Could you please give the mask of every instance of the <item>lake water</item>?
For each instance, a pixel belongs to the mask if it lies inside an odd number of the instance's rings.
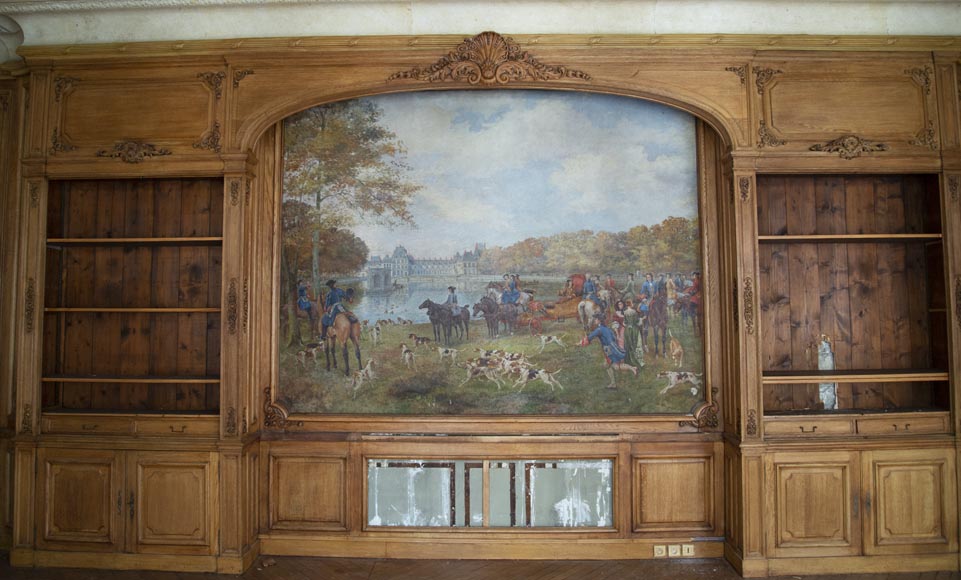
[[[439,280],[432,282],[414,281],[396,290],[388,292],[366,292],[363,282],[346,282],[339,284],[343,289],[354,288],[356,293],[353,303],[347,306],[362,320],[370,320],[372,324],[376,320],[390,318],[395,320],[399,317],[411,320],[416,323],[429,323],[426,311],[417,308],[427,299],[441,303],[445,302],[448,294],[447,286],[455,285],[459,305],[470,307],[486,294],[487,283],[498,280],[495,275],[487,279],[480,279],[447,281]],[[526,289],[534,289],[537,298],[551,301],[556,300],[558,290],[563,287],[563,281],[556,278],[539,278],[532,277],[523,279],[522,287]]]

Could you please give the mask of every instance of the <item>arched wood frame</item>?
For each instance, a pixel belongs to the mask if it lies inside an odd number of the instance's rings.
[[[724,368],[719,281],[720,249],[725,243],[720,225],[719,199],[723,191],[723,159],[729,159],[731,139],[714,113],[697,104],[687,103],[669,95],[592,85],[573,87],[571,82],[561,86],[550,81],[480,85],[461,82],[425,86],[423,81],[389,79],[388,86],[371,84],[333,95],[314,92],[303,95],[295,102],[271,103],[256,115],[252,123],[240,129],[241,147],[246,145],[247,135],[255,134],[251,148],[256,147],[256,141],[272,130],[276,140],[282,133],[283,119],[312,107],[340,101],[377,95],[445,90],[544,90],[609,94],[654,102],[687,112],[696,118],[695,151],[696,155],[701,254],[705,299],[703,345],[705,364],[705,400],[685,415],[659,414],[632,416],[616,415],[528,416],[410,416],[291,414],[275,400],[279,393],[277,360],[272,363],[272,389],[266,393],[265,416],[270,417],[268,427],[296,431],[317,431],[433,433],[501,433],[505,434],[568,433],[603,433],[613,435],[629,433],[710,432],[721,430],[720,405],[724,398],[726,372]],[[279,322],[280,203],[282,192],[278,178],[273,182],[277,190],[265,192],[272,198],[276,212],[274,216],[273,329],[272,353],[276,353]],[[281,154],[271,161],[273,174],[282,175],[282,137],[279,137]],[[463,46],[493,32],[465,40]]]

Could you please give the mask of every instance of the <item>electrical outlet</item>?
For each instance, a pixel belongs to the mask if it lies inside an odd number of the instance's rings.
[[[676,544],[672,545],[668,545],[668,557],[674,558],[681,556],[681,545]]]
[[[681,555],[685,557],[692,557],[695,555],[694,546],[693,544],[682,544],[681,549]]]
[[[653,558],[663,558],[667,557],[667,547],[664,545],[653,545]]]

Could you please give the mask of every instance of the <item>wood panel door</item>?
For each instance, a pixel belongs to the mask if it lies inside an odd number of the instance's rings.
[[[821,453],[778,453],[768,457],[767,472],[768,532],[769,552],[776,557],[811,557],[860,555],[861,549],[860,521],[858,512],[859,472],[858,452],[825,452]]]
[[[123,550],[122,452],[94,450],[70,450],[41,448],[38,453],[39,472],[37,502],[38,518],[37,545],[39,549],[96,552],[118,552]]]
[[[158,452],[129,452],[128,457],[128,551],[142,553],[198,555],[213,554],[215,543],[214,515],[218,513],[216,489],[216,456],[210,453]]]
[[[880,555],[954,552],[958,550],[957,504],[954,455],[950,449],[927,450],[893,450],[864,452],[862,456],[865,508],[864,544],[866,555]]]

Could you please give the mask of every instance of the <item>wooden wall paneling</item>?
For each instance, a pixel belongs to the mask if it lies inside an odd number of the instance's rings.
[[[133,163],[169,161],[168,157],[213,155],[220,152],[223,114],[223,82],[226,75],[222,63],[209,58],[205,61],[170,63],[129,67],[60,67],[52,73],[53,99],[49,100],[52,145],[49,152],[52,161],[86,158],[103,168],[121,162]]]
[[[127,486],[128,550],[132,552],[189,555],[206,555],[215,553],[217,536],[216,517],[218,510],[217,479],[218,468],[216,454],[201,452],[183,452],[136,451],[127,453]]]
[[[867,451],[862,454],[863,481],[865,502],[864,550],[867,555],[883,555],[957,552],[958,546],[958,520],[956,480],[956,451],[952,449],[927,449],[923,450],[885,450]]]
[[[751,78],[756,90],[752,94],[757,113],[754,129],[756,148],[776,165],[778,157],[798,157],[810,169],[832,171],[863,171],[885,158],[900,158],[898,162],[936,170],[939,160],[939,120],[935,73],[930,53],[888,53],[883,59],[868,55],[857,56],[834,54],[809,55],[769,52],[753,60]]]
[[[766,458],[768,492],[765,498],[768,549],[772,556],[788,557],[795,556],[848,556],[861,554],[861,519],[858,511],[860,466],[857,452],[838,451],[818,453],[774,453]]]
[[[757,448],[742,448],[740,476],[741,480],[742,534],[744,539],[742,567],[742,575],[747,576],[766,575],[766,563],[767,549],[765,542],[767,531],[765,498],[769,497],[770,491],[766,481],[766,468],[764,459]]]
[[[219,457],[219,508],[218,527],[219,533],[218,562],[218,571],[224,573],[241,573],[244,539],[244,516],[246,507],[243,503],[244,497],[243,491],[245,475],[242,446],[237,442],[221,442]]]
[[[632,529],[636,532],[683,533],[713,536],[721,535],[723,528],[720,524],[719,511],[721,476],[721,447],[710,443],[699,445],[682,444],[672,445],[670,449],[638,448],[630,458],[633,483]]]
[[[222,273],[221,361],[221,391],[220,395],[222,432],[223,438],[238,439],[241,435],[236,419],[238,410],[242,412],[244,393],[247,383],[247,368],[244,362],[245,350],[240,309],[242,305],[242,285],[245,272],[245,226],[244,213],[246,169],[246,155],[231,161],[234,170],[226,176],[223,183],[224,193]],[[232,414],[235,419],[229,420]]]
[[[723,494],[724,532],[726,552],[730,551],[739,562],[742,558],[744,545],[743,524],[743,491],[741,470],[742,466],[739,448],[729,440],[723,443],[724,460],[723,479],[724,479]]]
[[[740,372],[742,420],[746,424],[752,414],[760,417],[763,410],[761,386],[761,348],[759,320],[760,306],[758,293],[760,274],[758,252],[756,239],[758,228],[757,206],[756,195],[750,195],[751,189],[756,189],[757,181],[753,172],[738,166],[748,160],[734,158],[734,191],[738,192],[734,215],[734,242],[737,248],[737,258],[735,283],[737,290],[739,330],[734,338],[739,346],[739,358],[737,366]],[[740,194],[740,183],[746,179],[749,185],[747,196]],[[761,433],[756,429],[752,428],[754,438]]]
[[[362,501],[348,503],[348,462],[347,445],[330,444],[306,445],[271,444],[267,458],[269,478],[268,489],[269,518],[266,527],[270,530],[303,531],[348,531],[348,506],[354,503],[363,503],[363,496],[354,496]],[[356,475],[366,481],[366,468]],[[361,489],[358,485],[352,484],[351,489]]]

